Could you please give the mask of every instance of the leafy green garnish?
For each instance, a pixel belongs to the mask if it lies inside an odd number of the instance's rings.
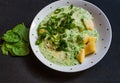
[[[66,38],[68,36],[65,34],[66,30],[68,30],[76,28],[75,24],[74,23],[74,18],[72,18],[72,16],[74,12],[73,10],[72,12],[73,6],[74,5],[71,5],[69,6],[70,12],[62,12],[63,9],[57,9],[52,13],[56,14],[54,16],[50,16],[49,18],[50,19],[45,22],[41,23],[40,24],[38,28],[38,38],[36,42],[36,45],[38,45],[47,38],[49,41],[50,42],[54,45],[52,46],[55,46],[56,50],[59,51],[66,51],[66,50],[68,46],[67,47],[67,42],[63,40],[62,39],[62,38]],[[41,34],[40,30],[44,30],[43,29],[47,32],[45,33],[43,33]],[[60,16],[57,16],[58,13]],[[47,37],[46,35],[47,34]]]
[[[56,9],[54,13],[57,14],[61,12],[61,9]]]
[[[36,39],[35,45],[39,45],[41,43],[39,39],[37,41]]]
[[[29,48],[29,41],[28,37],[29,33],[29,29],[24,26],[26,25],[22,24],[18,24],[18,25],[13,28],[14,29],[9,30],[3,35],[2,40],[4,41],[1,48],[2,52],[4,55],[8,55],[9,53],[13,56],[23,56],[28,55],[30,51]]]
[[[71,4],[70,7],[71,10],[73,8],[73,4]]]
[[[66,49],[67,47],[68,46],[66,41],[64,40],[60,40],[60,42],[59,47],[55,50],[59,51],[63,51],[61,50],[66,51],[68,50]]]

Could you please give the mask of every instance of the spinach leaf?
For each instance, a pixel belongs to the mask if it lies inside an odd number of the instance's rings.
[[[27,42],[29,41],[28,34],[29,36],[29,29],[24,26],[26,25],[22,24],[19,24],[13,28],[13,32],[14,32],[19,35],[21,39]]]
[[[30,51],[28,47],[25,46],[29,45],[24,43],[23,45],[20,41],[20,43],[17,43],[16,46],[15,45],[12,49],[13,53],[17,56],[23,56],[28,55]]]
[[[15,55],[13,51],[12,52],[13,44],[12,43],[8,43],[7,41],[6,46],[6,47],[9,53],[13,56]]]
[[[6,47],[5,43],[3,43],[1,48],[2,52],[4,55],[8,55],[8,49]]]
[[[18,25],[13,28],[14,29],[9,30],[3,35],[2,40],[4,40],[4,41],[1,48],[2,52],[4,55],[8,55],[9,53],[13,56],[23,56],[28,55],[30,51],[29,48],[29,38],[28,40],[29,36],[28,37],[29,33],[29,29],[24,26],[26,25],[22,24],[18,24]]]
[[[13,30],[9,30],[3,35],[2,39],[7,42],[18,42],[20,40],[19,36],[12,31]]]

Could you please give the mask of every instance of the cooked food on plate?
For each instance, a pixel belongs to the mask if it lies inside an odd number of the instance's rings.
[[[98,33],[94,26],[93,18],[91,14],[86,10],[82,8],[73,6],[74,5],[69,5],[71,6],[65,6],[58,8],[50,13],[44,18],[42,22],[41,21],[37,30],[38,38],[36,41],[36,45],[38,45],[40,50],[40,51],[46,59],[56,64],[64,66],[71,66],[79,64],[82,64],[87,56],[96,52],[96,43],[98,39]]]

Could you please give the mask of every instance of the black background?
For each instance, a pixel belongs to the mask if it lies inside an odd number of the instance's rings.
[[[112,26],[112,30],[113,34],[112,43],[110,48],[106,55],[98,64],[91,68],[81,72],[75,73],[71,73],[69,74],[65,73],[61,73],[48,68],[39,61],[34,55],[32,51],[31,51],[30,55],[29,55],[25,57],[18,57],[4,56],[0,51],[0,83],[63,83],[100,83],[120,83],[120,36],[120,0],[86,0],[96,5],[101,9],[102,9],[109,19]],[[0,0],[0,37],[4,33],[9,29],[13,28],[16,24],[22,23],[24,22],[27,27],[30,27],[32,21],[35,15],[44,7],[52,2],[57,1],[55,0]]]

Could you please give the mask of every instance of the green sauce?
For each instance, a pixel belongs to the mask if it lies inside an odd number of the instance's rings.
[[[72,6],[66,6],[59,8],[47,15],[44,19],[40,24],[37,31],[38,31],[38,38],[36,42],[39,47],[40,50],[44,57],[50,61],[56,64],[64,66],[71,66],[75,65],[80,64],[77,58],[79,51],[86,45],[83,42],[83,40],[86,34],[90,36],[96,37],[97,40],[98,38],[98,34],[96,30],[90,31],[92,30],[87,30],[82,20],[85,18],[89,18],[92,19],[92,17],[90,13],[86,10],[82,8],[77,7],[70,5]]]

